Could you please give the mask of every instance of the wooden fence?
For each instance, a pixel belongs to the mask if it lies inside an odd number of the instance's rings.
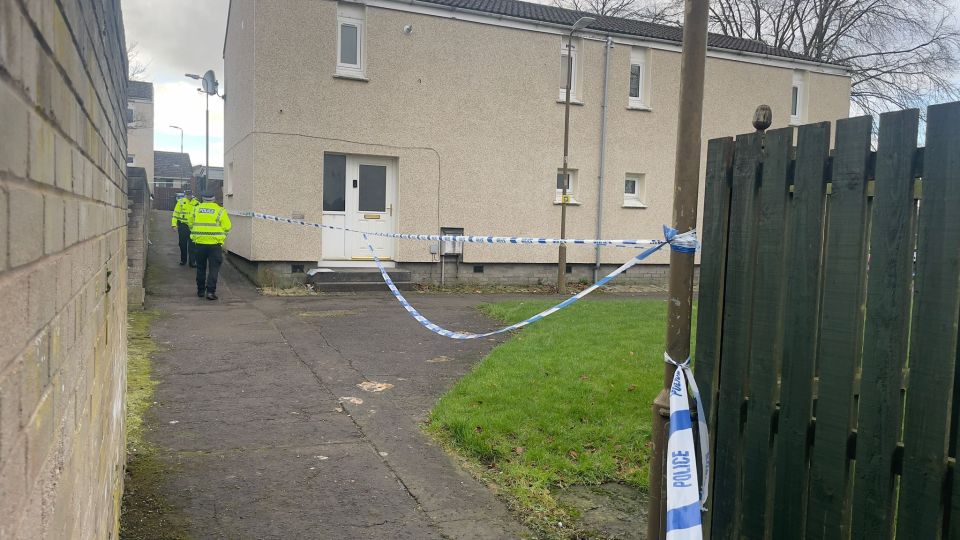
[[[960,308],[960,102],[929,107],[924,148],[917,148],[919,111],[908,110],[881,115],[877,139],[873,138],[870,116],[837,121],[833,152],[829,122],[711,140],[708,147],[695,373],[709,411],[714,454],[711,510],[703,515],[711,538],[960,538],[960,475],[953,474],[958,438],[960,375],[957,343]]]

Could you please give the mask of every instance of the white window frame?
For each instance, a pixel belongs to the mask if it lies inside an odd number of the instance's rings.
[[[646,208],[646,190],[645,173],[627,173],[624,178],[624,193],[623,208]],[[635,193],[626,193],[626,182],[631,180],[635,181]]]
[[[365,38],[365,16],[364,7],[360,5],[339,2],[336,33],[337,37],[336,64],[336,75],[355,78],[365,78],[365,57],[366,53]],[[341,63],[341,57],[343,38],[342,28],[345,24],[357,28],[357,64]]]
[[[578,74],[579,70],[578,59],[578,44],[575,38],[572,43],[571,54],[572,52],[571,79],[571,92],[570,101],[573,103],[580,103],[578,96]],[[561,40],[560,53],[561,61],[565,61],[568,54],[566,38]],[[565,102],[566,98],[565,80],[559,88],[559,93],[558,102]]]
[[[628,109],[650,110],[649,87],[650,72],[649,65],[649,49],[644,47],[632,47],[630,55],[630,68],[628,72]],[[640,74],[639,95],[636,97],[630,96],[630,79],[633,65],[640,65]]]
[[[567,191],[567,205],[577,205],[581,204],[573,197],[576,192],[578,177],[578,170],[568,167],[567,171],[569,176],[569,185]],[[556,189],[554,204],[562,204],[562,189]],[[563,168],[558,168],[556,172],[556,176],[560,176],[563,172]],[[555,176],[554,184],[556,184],[556,178]]]
[[[793,70],[792,82],[789,100],[790,121],[790,125],[798,125],[804,123],[807,117],[807,77],[805,71],[797,70]],[[793,99],[794,91],[796,94],[796,110],[793,109]]]

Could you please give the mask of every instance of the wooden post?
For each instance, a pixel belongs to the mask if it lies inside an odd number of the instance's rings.
[[[685,0],[680,90],[674,186],[673,227],[682,233],[694,229],[697,222],[701,145],[702,117],[709,0]],[[689,356],[690,344],[694,264],[695,254],[670,251],[669,296],[667,320],[666,349],[671,358],[681,363]],[[650,497],[647,534],[648,539],[665,538],[665,519],[666,501],[663,482],[666,458],[666,424],[669,417],[668,390],[672,382],[675,367],[665,363],[663,388],[654,401],[652,408],[652,453],[650,471]]]

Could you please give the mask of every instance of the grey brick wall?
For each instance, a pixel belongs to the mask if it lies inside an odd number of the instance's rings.
[[[469,283],[480,283],[518,285],[556,284],[557,276],[557,264],[511,263],[491,263],[477,264],[457,262],[446,262],[444,270],[444,282],[448,284]],[[611,285],[636,285],[667,288],[669,277],[669,266],[660,264],[640,264],[628,270],[617,278]],[[439,263],[399,263],[399,268],[410,271],[412,281],[419,283],[440,283],[441,272]],[[571,272],[567,273],[568,282],[582,281],[588,283],[593,283],[593,264],[570,264]],[[607,275],[619,266],[605,264],[600,267],[599,278]],[[699,266],[695,271],[695,285],[699,278]],[[477,266],[482,267],[483,272],[474,272]]]
[[[128,185],[127,241],[128,303],[129,307],[138,309],[143,307],[145,292],[144,281],[147,262],[148,230],[150,203],[150,195],[146,171],[139,167],[127,167]]]
[[[126,60],[119,0],[0,0],[0,299],[4,305],[0,309],[0,538],[108,538],[117,536],[117,513],[123,488],[126,284],[125,104]]]

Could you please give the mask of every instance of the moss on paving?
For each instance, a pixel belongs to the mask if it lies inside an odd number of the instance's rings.
[[[579,303],[521,331],[497,347],[435,405],[427,430],[467,463],[469,470],[502,493],[529,526],[549,538],[583,538],[591,535],[577,528],[577,509],[561,505],[552,492],[570,485],[596,485],[608,482],[624,483],[643,492],[647,489],[650,445],[650,406],[662,383],[666,301],[639,299]],[[506,322],[517,322],[553,304],[549,301],[503,302],[481,307],[486,314]]]
[[[120,537],[133,540],[173,540],[186,539],[186,521],[166,499],[163,490],[164,480],[170,470],[160,457],[157,447],[147,440],[146,434],[149,430],[149,410],[153,402],[154,389],[157,383],[152,377],[151,354],[157,351],[157,345],[149,334],[149,325],[160,316],[156,311],[139,311],[128,314],[128,349],[126,415],[127,459],[124,491],[121,510]]]

